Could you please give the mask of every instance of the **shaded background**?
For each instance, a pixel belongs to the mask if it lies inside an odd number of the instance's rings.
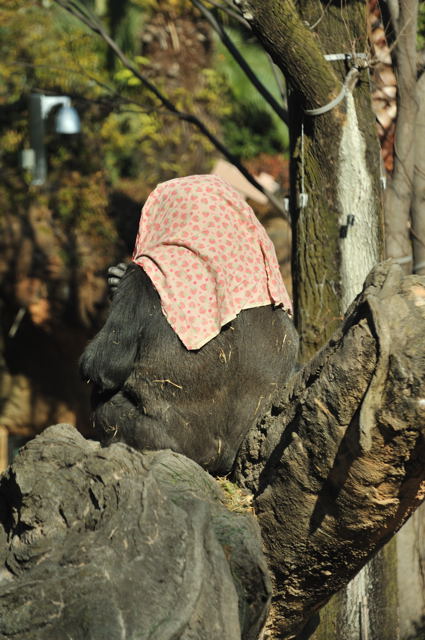
[[[235,184],[253,206],[274,240],[285,281],[290,290],[290,233],[286,221],[269,207],[265,198],[223,161],[212,145],[195,128],[169,114],[110,53],[99,38],[52,2],[12,1],[0,3],[0,172],[0,425],[13,437],[29,437],[53,422],[73,422],[83,433],[90,435],[88,388],[80,382],[76,364],[84,346],[100,325],[107,309],[105,273],[108,266],[131,255],[141,208],[146,197],[158,182],[187,174],[217,172]],[[104,23],[125,52],[179,109],[194,113],[255,173],[283,195],[288,187],[287,130],[243,74],[196,9],[185,1],[108,1],[84,2]],[[46,117],[44,138],[48,168],[45,184],[32,185],[33,173],[22,166],[23,151],[30,149],[29,100],[30,93],[70,97],[81,119],[81,133],[66,135],[55,133],[56,107]],[[228,29],[271,92],[279,99],[279,89],[269,59],[236,21]]]

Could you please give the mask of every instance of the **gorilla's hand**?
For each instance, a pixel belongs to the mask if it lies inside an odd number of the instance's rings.
[[[122,278],[126,271],[128,265],[124,263],[119,263],[115,265],[108,268],[108,280],[109,292],[110,298],[113,298],[117,287]]]

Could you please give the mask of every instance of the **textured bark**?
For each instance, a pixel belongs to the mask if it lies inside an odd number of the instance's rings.
[[[415,162],[412,209],[411,213],[412,223],[413,263],[413,268],[414,272],[421,275],[425,275],[425,147],[424,143],[425,135],[425,74],[424,72],[417,82],[417,88],[416,92],[418,111],[416,119],[415,136]]]
[[[119,443],[102,450],[98,443],[85,440],[71,425],[57,425],[48,429],[26,446],[0,481],[0,638],[19,640],[50,640],[54,639],[93,640],[180,639],[193,640],[255,640],[264,621],[270,597],[270,584],[259,538],[259,529],[252,514],[229,511],[222,503],[223,496],[214,479],[189,459],[169,451],[141,454]]]
[[[320,614],[313,617],[312,622],[320,620],[320,624],[308,640],[358,640],[364,638],[371,640],[399,640],[398,625],[397,587],[392,575],[396,572],[396,540],[394,537],[356,576],[345,589],[337,593],[324,608],[320,610]],[[299,640],[304,640],[303,635]]]
[[[293,269],[296,321],[300,336],[302,361],[309,359],[338,326],[347,306],[359,291],[368,272],[383,257],[383,216],[381,187],[379,179],[380,155],[370,97],[369,71],[365,68],[359,72],[357,83],[341,103],[326,114],[311,117],[302,115],[303,109],[310,104],[308,83],[321,84],[322,76],[315,73],[315,67],[310,65],[310,77],[298,77],[299,62],[288,56],[281,42],[290,36],[282,24],[274,33],[281,46],[281,66],[294,89],[290,97],[292,176],[291,204],[293,219],[294,251]],[[365,61],[355,59],[355,53],[368,54],[366,3],[353,1],[342,5],[332,3],[322,7],[313,1],[303,0],[295,5],[309,36],[313,33],[319,48],[311,49],[308,43],[305,48],[321,56],[331,53],[349,53],[354,57],[349,60],[330,63],[339,88],[353,64]],[[347,627],[347,619],[353,615],[350,592],[340,597],[344,604],[338,615],[342,628]],[[276,8],[278,3],[259,3],[252,1],[254,24],[257,16],[262,17],[272,5]],[[263,42],[267,47],[268,31],[275,28],[272,19],[264,30],[260,20],[256,26],[257,33],[267,32]],[[307,192],[308,202],[305,208],[296,207],[300,190]],[[302,158],[300,131],[304,119],[304,164]],[[349,587],[352,593],[361,588],[361,576]],[[300,58],[304,55],[302,48],[294,50]],[[331,624],[319,632],[331,633]],[[364,587],[371,605],[370,590]],[[354,219],[354,225],[348,225],[348,219]],[[386,616],[390,625],[393,618]],[[372,566],[369,576],[376,570]],[[281,2],[281,7],[291,3]]]
[[[398,597],[401,614],[400,619],[400,640],[422,640],[425,636],[425,505],[422,505],[397,535],[398,587]]]
[[[262,428],[248,437],[239,458],[237,480],[255,493],[255,506],[274,583],[274,604],[269,626],[274,638],[292,638],[312,615],[365,564],[372,554],[389,540],[425,496],[425,470],[421,461],[425,453],[425,355],[423,348],[425,313],[425,280],[415,276],[402,279],[400,267],[383,264],[371,274],[361,295],[346,318],[342,329],[296,378],[263,421]]]
[[[343,83],[354,61],[327,62],[323,56],[330,53],[364,53],[368,51],[366,24],[366,3],[354,1],[343,6],[343,17],[340,7],[331,3],[322,11],[314,1],[306,0],[295,5],[287,0],[260,2],[253,0],[241,0],[237,3],[266,49],[283,72],[291,88],[289,104],[291,143],[291,208],[293,220],[293,242],[294,250],[293,271],[297,329],[300,335],[301,357],[304,362],[314,354],[339,325],[347,304],[358,293],[367,274],[382,256],[382,208],[379,178],[379,149],[371,104],[367,68],[359,71],[356,85],[351,86],[345,99],[325,114],[316,116],[303,115],[303,110],[323,106],[339,94]],[[298,207],[300,192],[308,194],[307,207]],[[347,226],[348,216],[354,216],[354,226]],[[304,141],[300,136],[304,122]],[[350,243],[354,243],[356,248],[353,253]]]
[[[292,86],[305,97],[307,108],[313,108],[321,106],[337,95],[339,88],[338,77],[334,72],[332,65],[324,59],[320,43],[303,20],[294,3],[289,0],[270,0],[266,2],[257,0],[233,0],[237,5],[257,36],[276,64],[291,81]]]
[[[412,200],[415,158],[415,141],[418,135],[416,128],[416,117],[418,109],[416,97],[416,49],[417,15],[418,4],[417,0],[403,0],[399,5],[399,13],[397,25],[397,36],[395,50],[398,93],[398,112],[395,139],[394,171],[385,193],[385,208],[386,252],[388,257],[398,259],[407,273],[412,272],[412,247],[409,234],[410,211]]]

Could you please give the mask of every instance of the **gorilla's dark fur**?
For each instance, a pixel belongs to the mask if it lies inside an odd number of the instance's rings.
[[[293,368],[297,356],[298,337],[291,321],[285,311],[267,306],[244,310],[231,322],[221,329],[221,333],[197,351],[188,351],[168,323],[162,311],[159,297],[150,280],[141,267],[131,263],[118,285],[106,324],[87,347],[80,361],[82,376],[94,384],[93,402],[95,430],[104,444],[120,440],[138,449],[157,449],[170,448],[192,458],[212,473],[225,474],[230,471],[241,442],[251,426],[269,406],[276,387],[284,384]]]

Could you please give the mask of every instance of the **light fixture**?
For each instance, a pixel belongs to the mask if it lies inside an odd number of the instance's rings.
[[[79,116],[77,112],[72,106],[68,105],[63,105],[58,112],[56,118],[55,125],[55,129],[57,133],[64,134],[75,134],[80,132],[81,128],[80,120]]]
[[[31,94],[29,102],[29,113],[30,139],[31,149],[23,151],[23,166],[31,170],[33,175],[31,183],[34,185],[43,185],[47,176],[47,160],[44,140],[45,132],[45,122],[51,110],[55,107],[60,105],[61,107],[56,117],[55,124],[55,132],[63,134],[74,134],[79,133],[81,129],[80,120],[77,112],[71,105],[71,99],[67,96],[48,96],[41,94]]]

